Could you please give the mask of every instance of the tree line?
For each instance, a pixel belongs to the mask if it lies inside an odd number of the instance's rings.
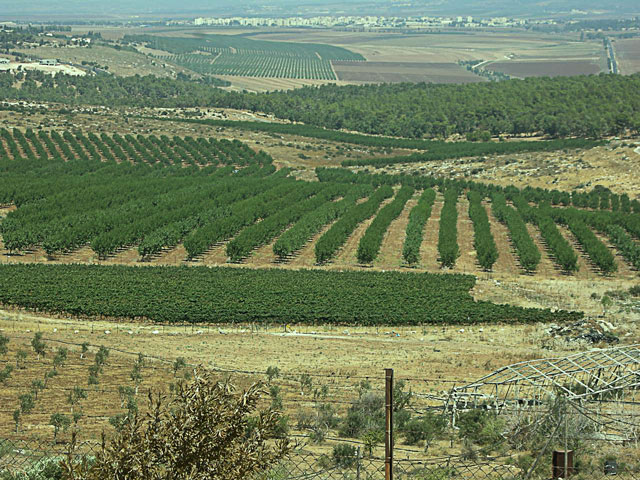
[[[622,133],[626,130],[640,131],[640,75],[604,75],[547,78],[543,77],[463,85],[411,83],[354,86],[327,85],[306,87],[292,91],[264,93],[232,92],[193,82],[148,76],[119,77],[111,76],[72,77],[61,75],[51,77],[40,72],[28,72],[19,75],[0,74],[0,97],[7,99],[48,101],[72,104],[160,107],[226,107],[271,113],[281,118],[334,130],[345,129],[364,133],[411,138],[433,138],[488,130],[493,135],[511,135],[541,133],[553,137],[597,137]]]

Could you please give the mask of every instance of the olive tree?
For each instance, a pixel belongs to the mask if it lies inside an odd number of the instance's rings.
[[[106,478],[126,478],[130,480],[176,480],[186,478],[201,480],[214,478],[218,480],[232,480],[252,477],[265,472],[276,465],[291,452],[292,446],[288,438],[276,436],[276,431],[282,417],[280,413],[269,408],[262,410],[258,406],[264,391],[262,384],[255,384],[239,394],[230,383],[214,381],[211,373],[197,374],[191,384],[183,385],[171,400],[165,395],[148,393],[148,414],[142,415],[136,414],[126,419],[120,429],[98,454],[93,465],[74,463],[72,454],[62,463],[64,480],[100,480]]]
[[[26,414],[31,412],[35,406],[35,400],[32,394],[28,393],[19,396],[20,407],[21,413]]]
[[[73,415],[74,411],[74,406],[81,400],[87,398],[87,392],[83,389],[76,385],[67,395],[67,403],[69,403],[71,407],[70,413]]]
[[[38,393],[43,390],[44,390],[45,386],[44,382],[41,380],[37,379],[32,381],[31,386],[31,391],[37,401]]]
[[[37,356],[39,362],[41,355],[43,358],[46,354],[46,345],[42,338],[43,335],[42,332],[36,332],[31,342],[32,347]]]
[[[54,442],[56,442],[58,433],[59,434],[60,430],[65,431],[69,427],[71,423],[71,419],[65,415],[58,413],[53,413],[50,418],[50,425],[54,427]]]
[[[181,370],[187,366],[187,364],[184,358],[185,357],[178,357],[174,362],[172,368],[173,366],[173,372],[175,377],[177,374],[177,372]]]
[[[81,346],[81,352],[80,359],[84,359],[87,352],[88,352],[89,348],[89,344],[88,342],[84,342]]]
[[[19,431],[19,426],[21,418],[21,410],[18,408],[19,409],[15,409],[13,413],[13,418],[15,425],[15,432],[18,433]]]
[[[13,370],[13,367],[10,365],[6,365],[4,369],[0,371],[0,384],[5,384],[6,380],[8,380],[10,377]]]
[[[56,370],[64,365],[67,359],[68,355],[68,349],[64,348],[65,347],[60,347],[57,351],[53,361],[54,370]]]
[[[21,349],[16,352],[16,368],[20,369],[24,369],[27,356],[28,356],[27,352]]]

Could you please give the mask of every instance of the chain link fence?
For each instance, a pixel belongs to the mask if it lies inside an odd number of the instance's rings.
[[[516,463],[514,456],[486,459],[465,459],[459,456],[441,458],[421,459],[396,459],[393,464],[394,480],[458,480],[538,480],[556,478],[563,478],[562,471],[553,472],[549,460],[531,472]],[[254,480],[385,480],[385,458],[364,456],[360,448],[352,455],[314,452],[303,448],[296,450],[285,460],[267,472],[259,475]],[[53,444],[49,442],[19,440],[21,441],[0,440],[0,480],[46,480],[55,478],[56,465],[69,455],[69,444]],[[578,480],[640,480],[640,458],[630,463],[611,461],[598,463],[580,462],[568,470],[567,478]],[[101,445],[94,442],[84,442],[76,445],[73,455],[78,461],[83,457],[94,457],[101,451]]]

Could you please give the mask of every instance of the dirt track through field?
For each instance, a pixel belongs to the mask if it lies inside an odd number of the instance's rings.
[[[441,195],[437,193],[430,217],[426,223],[423,232],[423,240],[420,249],[420,260],[419,264],[428,271],[436,271],[440,270],[440,265],[438,261],[438,249],[437,249],[439,230],[440,217],[443,206],[443,199]]]
[[[266,244],[259,247],[251,252],[249,256],[242,262],[249,265],[263,267],[268,266],[273,267],[278,256],[273,252],[273,246],[277,240],[278,236],[270,242]]]
[[[378,257],[374,262],[375,266],[383,268],[397,268],[403,264],[402,250],[406,235],[406,229],[409,219],[409,214],[418,202],[418,200],[414,194],[414,197],[406,203],[405,207],[401,213],[390,225],[384,236]]]
[[[316,263],[315,250],[315,246],[319,238],[327,232],[332,227],[335,222],[330,222],[329,224],[324,226],[305,246],[303,246],[287,264],[292,267],[301,268],[299,267],[308,268],[313,267]]]
[[[155,259],[151,260],[150,264],[165,265],[180,265],[186,262],[187,256],[187,252],[182,243],[173,248],[161,252]]]
[[[581,279],[592,279],[598,275],[598,270],[593,267],[587,254],[583,252],[579,243],[574,235],[570,232],[568,228],[562,225],[556,225],[559,231],[574,249],[578,255],[578,260],[577,264],[579,269],[575,274],[575,277]]]
[[[498,257],[493,267],[493,272],[516,275],[521,271],[509,240],[507,227],[498,221],[493,214],[490,204],[485,202],[483,205],[487,212],[491,230],[498,252]]]
[[[561,273],[561,269],[555,264],[550,251],[546,246],[540,230],[535,226],[527,223],[527,229],[534,243],[538,248],[541,254],[541,259],[537,269],[535,275],[550,276],[556,275]]]
[[[372,217],[360,223],[349,237],[334,259],[333,263],[352,267],[358,265],[357,256],[357,250],[359,242],[362,237],[375,218],[378,212],[384,207],[393,201],[394,196],[382,202],[377,211]]]
[[[457,226],[458,238],[457,238],[460,254],[454,267],[454,271],[464,273],[479,271],[480,269],[477,263],[477,253],[474,247],[474,233],[473,224],[468,214],[469,202],[465,195],[460,195],[456,206],[458,214]]]
[[[206,252],[204,254],[202,258],[202,264],[207,265],[219,265],[227,263],[228,257],[226,251],[227,245],[230,241],[226,241],[215,245]]]

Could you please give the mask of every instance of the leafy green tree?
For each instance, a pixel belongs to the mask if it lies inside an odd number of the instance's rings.
[[[76,424],[76,427],[78,423],[83,416],[83,414],[82,409],[78,408],[72,413],[72,420],[75,426]]]
[[[45,388],[47,387],[48,383],[50,380],[58,375],[58,372],[54,369],[47,371],[45,374],[44,380]]]
[[[85,356],[89,349],[89,344],[88,342],[84,342],[81,346],[81,354],[80,358],[84,360]]]
[[[53,364],[55,370],[56,370],[60,367],[64,366],[68,356],[68,349],[63,347],[59,347],[57,351],[55,357],[54,355]]]
[[[308,374],[304,373],[300,375],[299,379],[301,395],[305,395],[305,391],[309,391],[312,387],[313,383],[312,377]]]
[[[187,366],[187,364],[184,358],[185,357],[177,357],[172,366],[174,375],[175,377],[177,374],[177,372],[181,370]]]
[[[45,389],[45,384],[43,380],[42,380],[37,379],[32,381],[31,386],[31,391],[37,401],[38,396],[39,392]]]
[[[27,394],[23,394],[19,396],[20,408],[22,414],[27,414],[31,412],[35,406],[35,400],[32,394],[28,393]]]
[[[53,413],[50,418],[50,425],[54,427],[54,444],[57,440],[57,437],[60,431],[66,431],[71,424],[71,419],[67,416],[63,414],[59,413]]]
[[[0,384],[5,384],[5,383],[10,377],[13,370],[13,368],[11,365],[7,365],[3,368],[5,369],[0,370]]]
[[[415,445],[423,441],[425,442],[425,450],[427,450],[433,441],[437,438],[442,435],[445,430],[447,423],[445,416],[429,413],[420,418],[408,421],[403,430],[406,443],[410,445]]]
[[[40,360],[40,356],[44,357],[46,354],[46,343],[42,340],[43,334],[42,332],[36,332],[31,342],[32,347],[37,356],[38,361]]]
[[[130,379],[134,382],[135,386],[135,395],[139,394],[138,393],[139,386],[142,381],[143,377],[142,376],[142,365],[138,362],[136,361],[130,374]]]
[[[74,406],[79,403],[79,401],[87,398],[87,394],[86,390],[85,390],[80,387],[76,385],[67,395],[67,402],[71,407],[71,413],[73,416],[74,410]]]
[[[280,374],[280,369],[276,366],[269,366],[266,371],[267,380],[270,385],[273,380],[273,379],[278,378]]]
[[[376,446],[384,442],[385,434],[383,430],[379,429],[368,430],[362,437],[362,440],[364,444],[364,448],[368,456],[371,457],[373,456],[373,452]]]
[[[340,468],[345,469],[353,467],[359,459],[357,457],[357,449],[354,445],[343,443],[341,443],[334,446],[332,454],[333,460],[335,465]]]
[[[269,394],[271,398],[271,408],[279,411],[283,409],[283,404],[281,394],[281,388],[276,385],[271,385],[269,388]]]
[[[166,478],[167,472],[176,478],[215,478],[219,480],[232,480],[264,475],[286,457],[292,449],[288,437],[278,438],[277,433],[280,425],[281,413],[269,409],[261,411],[258,407],[263,386],[256,384],[238,396],[229,384],[213,381],[211,374],[204,377],[196,375],[195,381],[183,389],[169,403],[164,396],[149,395],[148,415],[136,415],[123,423],[119,431],[114,435],[105,449],[98,453],[95,463],[79,472],[79,477],[88,480],[98,480],[106,478],[126,478],[130,480],[145,480],[151,478]],[[132,469],[130,465],[144,465],[145,469]],[[194,444],[199,446],[197,455],[193,455]],[[73,467],[64,461],[64,468]]]
[[[475,409],[469,411],[460,413],[456,424],[459,429],[458,434],[461,439],[480,445],[487,446],[496,446],[503,440],[502,431],[505,422],[494,413],[479,409]]]
[[[18,408],[19,409],[15,409],[13,413],[13,418],[15,425],[15,432],[18,433],[19,431],[19,426],[21,418],[21,410]]]
[[[25,368],[25,363],[28,355],[26,351],[21,349],[16,352],[16,368],[23,369]]]

